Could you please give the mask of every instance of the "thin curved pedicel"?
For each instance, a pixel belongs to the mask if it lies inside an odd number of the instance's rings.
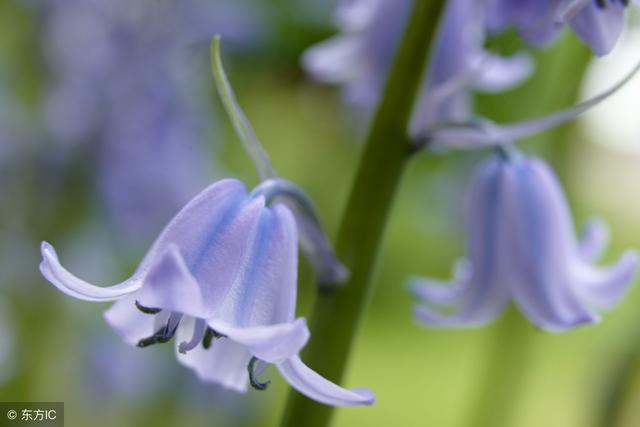
[[[220,36],[213,38],[211,47],[212,61],[212,68],[218,90],[226,110],[240,139],[259,172],[263,183],[251,193],[255,196],[262,194],[268,199],[267,204],[276,198],[281,199],[294,211],[300,233],[300,243],[308,256],[317,273],[319,286],[325,288],[332,288],[346,279],[348,272],[337,259],[331,246],[322,228],[312,201],[301,189],[290,182],[279,178],[270,163],[267,155],[256,136],[248,120],[243,113],[236,99],[223,67],[220,55]]]
[[[599,95],[572,107],[537,119],[510,124],[496,124],[487,120],[479,119],[464,123],[444,123],[436,124],[415,142],[417,147],[437,150],[450,149],[473,149],[511,144],[515,141],[540,133],[566,123],[594,107],[614,94],[628,83],[640,71],[640,61],[629,73],[613,86]]]
[[[599,322],[600,314],[595,310],[610,308],[618,303],[633,280],[637,270],[637,254],[629,250],[610,266],[600,267],[593,264],[602,252],[607,240],[607,231],[603,223],[595,221],[589,223],[580,242],[575,238],[570,211],[559,183],[550,168],[540,159],[526,157],[517,153],[501,154],[483,163],[473,177],[467,213],[468,242],[466,259],[458,265],[452,283],[428,279],[413,279],[412,289],[419,302],[415,310],[417,318],[429,325],[452,327],[484,325],[499,315],[509,300],[513,301],[531,322],[542,329],[553,332],[565,331],[579,325]]]
[[[277,178],[264,181],[251,192],[252,196],[263,196],[268,204],[275,201],[281,201],[291,208],[295,215],[298,226],[300,242],[316,272],[319,286],[323,288],[331,289],[345,281],[349,274],[347,269],[338,260],[321,226],[312,201],[307,194],[292,182]]]
[[[470,91],[475,86],[483,89],[486,93],[497,92],[516,85],[532,72],[534,66],[533,61],[527,55],[521,54],[508,58],[497,59],[491,55],[487,54],[480,57],[477,63],[471,65],[465,70],[456,75],[451,76],[443,82],[430,88],[428,93],[428,97],[424,97],[416,106],[415,116],[433,117],[438,106],[456,102],[454,98],[459,97],[461,93]],[[410,134],[419,138],[421,133],[424,133],[424,125],[428,129],[434,126],[434,123],[414,121],[410,129]],[[512,79],[506,78],[506,75],[512,75]]]
[[[270,163],[268,155],[260,143],[250,123],[244,114],[237,101],[235,95],[224,70],[221,59],[220,36],[216,36],[212,41],[211,46],[211,65],[216,85],[225,109],[246,151],[254,163],[262,180],[271,178],[275,178],[277,174]]]
[[[215,183],[198,195],[177,214],[158,237],[130,280],[111,288],[97,287],[79,279],[62,267],[52,247],[43,242],[41,271],[57,288],[74,297],[92,301],[116,301],[105,313],[105,319],[128,344],[141,347],[167,342],[175,338],[176,356],[180,363],[194,370],[201,379],[217,383],[234,390],[245,391],[250,383],[249,368],[254,373],[255,358],[265,363],[274,364],[298,391],[319,401],[337,405],[367,405],[373,403],[373,396],[369,391],[347,390],[327,381],[302,364],[297,356],[310,337],[305,319],[295,317],[297,286],[298,241],[297,225],[292,212],[282,202],[267,206],[263,194],[248,194],[242,182],[228,179]],[[261,384],[254,374],[253,380],[255,387]]]

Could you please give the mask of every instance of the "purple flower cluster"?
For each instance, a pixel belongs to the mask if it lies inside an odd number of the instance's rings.
[[[526,78],[532,70],[531,60],[525,55],[518,55],[508,58],[497,56],[484,49],[485,6],[474,0],[448,0],[420,95],[417,102],[411,127],[415,133],[436,122],[465,120],[472,116],[469,88],[492,92],[508,89]],[[374,107],[380,95],[413,0],[344,0],[338,8],[336,15],[342,33],[308,50],[303,57],[303,63],[312,76],[322,81],[344,84],[347,100],[368,109]]]
[[[471,101],[472,91],[497,92],[507,90],[526,79],[533,69],[531,58],[524,54],[505,57],[494,55],[483,47],[487,35],[499,33],[509,27],[515,27],[531,45],[540,46],[550,43],[561,31],[565,25],[570,25],[574,32],[600,56],[611,51],[623,28],[625,8],[628,2],[621,0],[523,0],[448,0],[414,111],[410,129],[412,134],[419,134],[435,123],[468,121],[474,117]],[[340,34],[309,49],[303,57],[303,65],[313,77],[321,81],[344,85],[347,101],[367,109],[374,108],[379,98],[413,0],[342,0],[336,11],[336,21],[341,30]]]

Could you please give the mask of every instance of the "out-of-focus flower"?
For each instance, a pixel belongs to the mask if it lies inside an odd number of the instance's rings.
[[[79,299],[94,301],[117,301],[105,314],[106,320],[127,343],[141,347],[168,341],[177,334],[177,357],[181,363],[195,370],[200,378],[239,391],[245,391],[249,382],[258,389],[265,386],[256,379],[258,362],[274,364],[293,387],[317,401],[332,405],[352,405],[371,404],[375,398],[368,390],[346,390],[326,380],[303,364],[298,355],[310,335],[303,318],[295,319],[298,251],[298,238],[296,222],[290,210],[280,203],[267,207],[264,194],[254,192],[248,195],[242,182],[228,179],[214,184],[194,198],[166,227],[130,279],[112,287],[104,288],[94,286],[75,277],[61,266],[53,247],[43,242],[41,272],[54,285],[64,292]]]
[[[438,281],[423,279],[414,279],[412,289],[420,301],[415,311],[418,318],[428,324],[440,326],[472,326],[486,324],[499,314],[512,299],[532,323],[545,330],[559,332],[581,325],[599,321],[600,317],[593,309],[609,308],[617,304],[633,280],[637,267],[637,255],[629,250],[613,266],[600,268],[593,265],[607,244],[607,230],[602,222],[589,223],[581,240],[576,241],[569,209],[561,188],[554,174],[542,160],[525,157],[519,153],[503,153],[482,164],[474,176],[469,196],[467,259],[458,263],[452,284],[448,285]]]
[[[501,91],[513,86],[528,76],[532,67],[531,59],[523,55],[506,58],[494,55],[483,48],[485,26],[484,5],[474,0],[449,0],[441,23],[412,122],[412,130],[419,131],[436,121],[458,121],[470,118],[470,105],[469,88],[484,91]],[[316,78],[322,81],[345,84],[347,100],[361,106],[372,108],[379,98],[399,40],[413,0],[344,0],[338,7],[336,17],[343,33],[310,49],[303,56],[303,62],[308,71]]]
[[[489,0],[488,27],[491,31],[499,31],[510,26],[515,26],[526,41],[535,46],[545,45],[554,39],[561,31],[565,25],[569,25],[579,38],[589,46],[597,56],[604,56],[611,51],[622,31],[624,24],[624,11],[629,2],[628,0]]]
[[[262,18],[259,3],[241,0],[198,0],[151,2],[140,0],[54,0],[41,3],[43,49],[51,75],[51,84],[44,100],[43,115],[48,131],[57,142],[68,145],[90,143],[97,163],[98,184],[111,217],[124,231],[121,235],[144,240],[211,179],[210,144],[213,114],[205,95],[208,91],[208,43],[214,34],[222,34],[230,45],[240,48],[260,42],[269,31]]]
[[[82,357],[81,368],[84,372],[80,379],[84,390],[90,391],[89,395],[85,397],[94,401],[102,402],[105,398],[110,399],[116,398],[136,401],[138,402],[150,399],[150,395],[157,395],[170,389],[175,384],[176,376],[164,362],[168,360],[150,359],[147,354],[129,346],[117,345],[117,337],[109,333],[102,333],[96,334],[92,332],[90,338],[84,337],[80,339],[82,347],[79,353]],[[157,375],[158,370],[163,370],[166,375]]]
[[[13,324],[9,315],[9,311],[3,295],[0,295],[0,384],[1,384],[11,379],[16,373],[16,347]]]

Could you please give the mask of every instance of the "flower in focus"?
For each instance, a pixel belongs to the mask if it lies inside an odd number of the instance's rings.
[[[633,280],[637,267],[637,254],[631,251],[624,254],[614,265],[602,268],[593,265],[607,244],[607,229],[602,222],[591,222],[579,242],[575,239],[570,212],[559,183],[550,168],[540,159],[529,158],[517,153],[503,153],[480,165],[474,176],[469,195],[467,259],[458,263],[452,283],[448,285],[435,280],[415,279],[411,287],[420,302],[414,311],[418,318],[427,324],[439,326],[472,326],[485,324],[500,314],[511,299],[530,321],[544,330],[559,332],[581,325],[599,321],[600,317],[595,309],[609,308],[617,304]]]
[[[447,4],[428,67],[411,126],[415,132],[437,121],[463,120],[470,118],[470,100],[468,88],[491,92],[508,89],[528,76],[532,68],[530,58],[522,54],[507,58],[496,56],[484,49],[484,5],[473,0],[449,0]],[[337,11],[337,21],[343,33],[310,49],[303,56],[303,62],[308,71],[320,81],[345,84],[347,101],[373,109],[380,95],[406,20],[413,2],[409,0],[343,0]]]
[[[625,7],[629,4],[628,0],[499,0],[489,0],[489,15],[488,26],[491,31],[499,31],[510,26],[515,26],[526,41],[535,46],[545,45],[554,39],[561,31],[565,25],[569,25],[579,38],[591,48],[596,55],[601,56],[605,55],[612,50],[623,29]]]
[[[298,233],[293,213],[283,204],[267,205],[264,195],[259,192],[247,193],[243,184],[236,180],[227,179],[217,182],[195,197],[168,225],[160,235],[131,278],[117,285],[105,288],[94,286],[74,276],[62,267],[52,246],[43,242],[41,272],[51,283],[64,292],[79,299],[91,301],[117,301],[105,314],[105,319],[127,343],[141,347],[166,342],[176,336],[177,359],[184,365],[194,370],[202,380],[217,383],[237,391],[245,391],[249,383],[258,389],[266,386],[255,378],[263,364],[274,364],[292,387],[313,399],[329,405],[360,405],[373,403],[373,393],[364,389],[346,390],[328,381],[303,364],[298,355],[310,336],[304,319],[295,317],[298,252]]]

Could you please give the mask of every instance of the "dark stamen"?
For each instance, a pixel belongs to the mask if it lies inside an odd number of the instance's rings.
[[[255,371],[255,365],[259,360],[258,358],[252,357],[247,367],[249,375],[250,383],[253,388],[261,391],[266,389],[270,383],[270,381],[261,382],[257,379],[257,375]]]
[[[175,334],[178,326],[179,322],[174,322],[168,321],[167,324],[151,336],[140,340],[137,344],[137,347],[144,348],[157,343],[165,343],[171,340]]]
[[[219,333],[213,329],[209,327],[207,327],[202,341],[202,345],[204,349],[209,349],[211,346],[213,340],[216,339],[225,338],[226,336],[222,334]]]
[[[595,0],[596,6],[601,9],[604,9],[606,6],[606,1],[608,0]]]
[[[136,300],[135,303],[136,308],[138,308],[141,312],[145,314],[154,315],[160,313],[163,309],[146,307],[142,305]]]

